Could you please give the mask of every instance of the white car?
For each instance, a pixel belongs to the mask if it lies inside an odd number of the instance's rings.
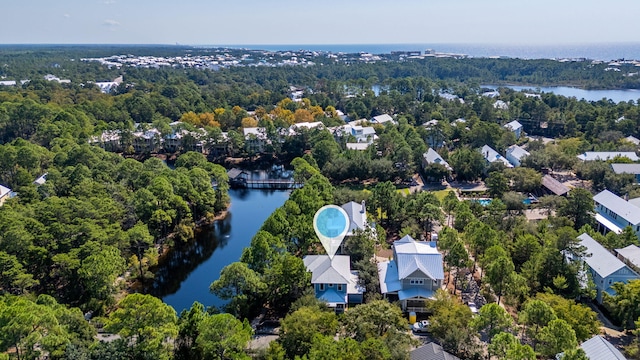
[[[412,329],[414,332],[419,333],[425,333],[429,332],[428,327],[429,329],[429,321],[427,320],[423,320],[413,324]]]
[[[474,315],[478,313],[478,310],[475,303],[473,302],[469,302],[468,304],[469,308]]]

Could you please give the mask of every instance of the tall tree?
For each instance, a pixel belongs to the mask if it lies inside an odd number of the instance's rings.
[[[201,349],[206,358],[223,360],[230,359],[250,359],[245,350],[251,338],[252,330],[247,320],[243,322],[239,321],[232,314],[216,314],[205,317],[198,326],[199,333],[196,340],[197,345]]]

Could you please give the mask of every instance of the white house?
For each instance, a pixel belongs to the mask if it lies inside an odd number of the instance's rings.
[[[341,207],[346,211],[350,220],[350,225],[346,236],[352,236],[356,230],[365,231],[369,226],[367,220],[366,205],[364,200],[360,203],[352,201],[342,205]]]
[[[358,277],[357,272],[350,270],[350,257],[343,255],[335,255],[332,260],[328,255],[308,255],[303,258],[304,264],[308,271],[312,273],[311,282],[314,288],[316,298],[324,301],[337,312],[343,312],[348,305],[362,303],[363,299],[364,288],[358,284]]]
[[[640,248],[636,245],[632,244],[624,248],[616,249],[615,250],[619,259],[620,259],[636,271],[640,271]]]
[[[616,157],[626,157],[632,161],[636,161],[640,160],[640,159],[635,152],[586,152],[577,156],[579,160],[584,161],[605,161],[614,159]]]
[[[427,242],[419,242],[407,235],[401,239],[393,243],[393,259],[378,263],[378,272],[382,294],[387,298],[400,301],[403,311],[425,312],[424,300],[433,298],[436,290],[441,288],[444,277],[442,256],[436,247]]]
[[[523,125],[521,124],[516,120],[514,120],[504,125],[504,127],[515,134],[517,140],[518,139],[519,139],[522,134]]]
[[[584,233],[577,238],[581,241],[579,244],[585,248],[585,255],[582,259],[586,264],[591,274],[596,287],[597,294],[595,299],[602,305],[604,293],[614,296],[616,291],[611,287],[613,283],[621,282],[626,283],[630,280],[640,279],[638,274],[611,253],[593,238],[586,233]]]
[[[385,125],[388,123],[396,124],[396,123],[390,115],[386,114],[381,114],[383,115],[374,116],[370,121],[371,123],[376,124],[381,124]]]
[[[604,230],[611,231],[620,234],[625,227],[630,226],[637,235],[640,235],[640,208],[638,205],[619,197],[608,190],[604,190],[593,197],[596,212],[595,219],[599,224],[599,228],[605,227]]]
[[[425,169],[428,165],[433,164],[439,164],[444,166],[448,171],[452,171],[453,170],[449,164],[434,150],[431,148],[429,148],[428,151],[423,154],[422,159],[422,165]]]
[[[640,146],[640,139],[637,138],[633,136],[629,136],[625,138],[625,140],[632,143],[637,146]]]
[[[508,168],[512,168],[514,167],[506,158],[502,156],[495,150],[487,145],[485,145],[481,148],[481,152],[487,163],[500,162],[501,162]]]
[[[498,100],[494,102],[493,106],[495,109],[502,110],[508,110],[509,107],[507,103],[502,100]]]
[[[243,134],[245,138],[245,148],[250,152],[260,153],[263,152],[268,141],[266,129],[262,127],[248,127],[243,129]]]
[[[521,161],[525,156],[529,156],[531,154],[530,153],[521,147],[515,144],[507,148],[506,153],[506,159],[512,164],[516,167],[520,166],[521,165]]]
[[[584,352],[587,359],[594,360],[626,360],[627,358],[612,344],[600,335],[595,335],[590,339],[582,343],[580,347]],[[556,355],[556,360],[562,360],[564,356],[564,352]]]
[[[370,143],[345,143],[346,147],[348,150],[352,150],[363,151],[369,148],[372,144]]]
[[[6,200],[10,198],[12,190],[4,186],[0,185],[0,206],[2,206]]]

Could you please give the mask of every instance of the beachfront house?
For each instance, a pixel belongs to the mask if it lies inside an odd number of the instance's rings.
[[[613,284],[619,282],[626,283],[630,280],[640,279],[639,275],[610,252],[594,239],[586,233],[581,234],[583,235],[578,236],[579,244],[585,248],[585,255],[582,259],[587,266],[587,268],[591,275],[596,287],[596,300],[600,305],[603,301],[604,293],[615,296],[615,291],[612,287]]]
[[[515,144],[507,148],[506,153],[506,159],[512,164],[516,167],[519,167],[523,158],[530,155],[530,153],[521,147]]]
[[[640,236],[640,198],[634,199],[628,201],[618,196],[607,190],[604,190],[593,197],[595,205],[595,218],[599,225],[597,229],[607,232],[612,231],[619,235],[625,227],[630,226],[637,236]]]
[[[363,295],[366,289],[358,284],[358,272],[350,270],[350,257],[345,255],[335,255],[333,259],[326,255],[308,255],[303,258],[304,264],[308,271],[312,273],[311,282],[314,288],[314,292],[317,299],[324,301],[338,313],[344,312],[349,304],[359,304],[363,302]]]
[[[507,129],[515,134],[516,139],[518,139],[521,137],[523,130],[523,125],[516,120],[510,122],[503,126]]]
[[[408,312],[426,312],[424,299],[432,299],[437,289],[441,288],[444,275],[442,255],[434,245],[428,242],[419,242],[407,235],[401,239],[393,243],[393,259],[378,263],[378,269],[381,291],[384,297],[392,301],[399,300],[403,311]]]

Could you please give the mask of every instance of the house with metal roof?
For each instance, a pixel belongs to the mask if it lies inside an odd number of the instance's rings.
[[[584,161],[603,161],[612,160],[617,157],[626,157],[632,161],[636,161],[640,160],[640,159],[635,152],[586,152],[577,156],[579,160]]]
[[[369,226],[367,220],[366,205],[364,200],[360,203],[352,201],[342,205],[341,207],[345,210],[350,220],[349,228],[346,236],[351,236],[358,230],[362,231],[366,230]]]
[[[481,153],[489,165],[490,164],[494,162],[501,162],[508,168],[512,168],[514,167],[506,158],[501,155],[495,150],[489,146],[488,145],[484,145],[481,149]]]
[[[429,148],[427,152],[425,152],[422,156],[422,163],[423,169],[432,164],[439,164],[444,166],[448,171],[452,171],[451,167],[433,148]]]
[[[403,311],[425,312],[424,300],[433,298],[437,289],[441,288],[444,275],[442,255],[432,243],[414,240],[411,236],[407,235],[401,239],[393,243],[393,259],[378,264],[378,271],[382,295],[391,300],[399,300]]]
[[[522,134],[523,125],[516,120],[514,120],[504,125],[504,127],[515,134],[517,140],[518,139],[519,139]]]
[[[634,163],[616,163],[611,165],[612,170],[617,174],[630,174],[634,175],[636,184],[640,184],[640,164]]]
[[[587,266],[590,273],[595,284],[597,293],[596,299],[602,305],[604,293],[614,296],[616,291],[612,288],[612,284],[619,282],[626,283],[630,280],[640,279],[640,275],[625,264],[585,232],[582,235],[578,236],[579,244],[585,248],[585,255],[582,259]]]
[[[531,154],[530,153],[521,147],[515,144],[507,148],[506,153],[506,158],[510,163],[516,167],[520,166],[521,165],[521,161],[525,156],[529,156]]]
[[[390,115],[386,114],[381,114],[383,115],[374,116],[371,120],[370,122],[374,124],[381,124],[386,125],[386,123],[391,123],[396,124],[396,123]]]
[[[313,284],[316,298],[324,301],[337,312],[343,312],[349,304],[358,304],[363,302],[364,287],[358,284],[358,273],[350,269],[350,257],[345,255],[336,255],[331,258],[327,255],[308,255],[303,258],[304,264],[308,271],[312,273],[311,283]]]
[[[640,234],[640,207],[634,203],[621,198],[607,190],[604,190],[593,197],[595,204],[595,218],[599,225],[599,230],[611,231],[620,234],[625,227],[630,226],[638,237]]]
[[[626,247],[615,250],[619,259],[620,259],[626,264],[636,271],[640,273],[640,247],[633,244]]]
[[[410,352],[410,360],[460,360],[459,358],[447,352],[439,345],[433,342],[428,343],[415,349]]]
[[[640,139],[637,138],[633,136],[629,136],[623,139],[631,143],[632,143],[637,146],[640,146]]]
[[[601,335],[595,335],[590,339],[584,342],[579,347],[584,350],[586,357],[591,360],[626,360],[626,357],[612,344],[608,341]],[[562,354],[558,354],[555,359],[562,359]]]
[[[0,185],[0,206],[2,206],[6,200],[10,198],[12,193],[11,189],[4,186]]]

